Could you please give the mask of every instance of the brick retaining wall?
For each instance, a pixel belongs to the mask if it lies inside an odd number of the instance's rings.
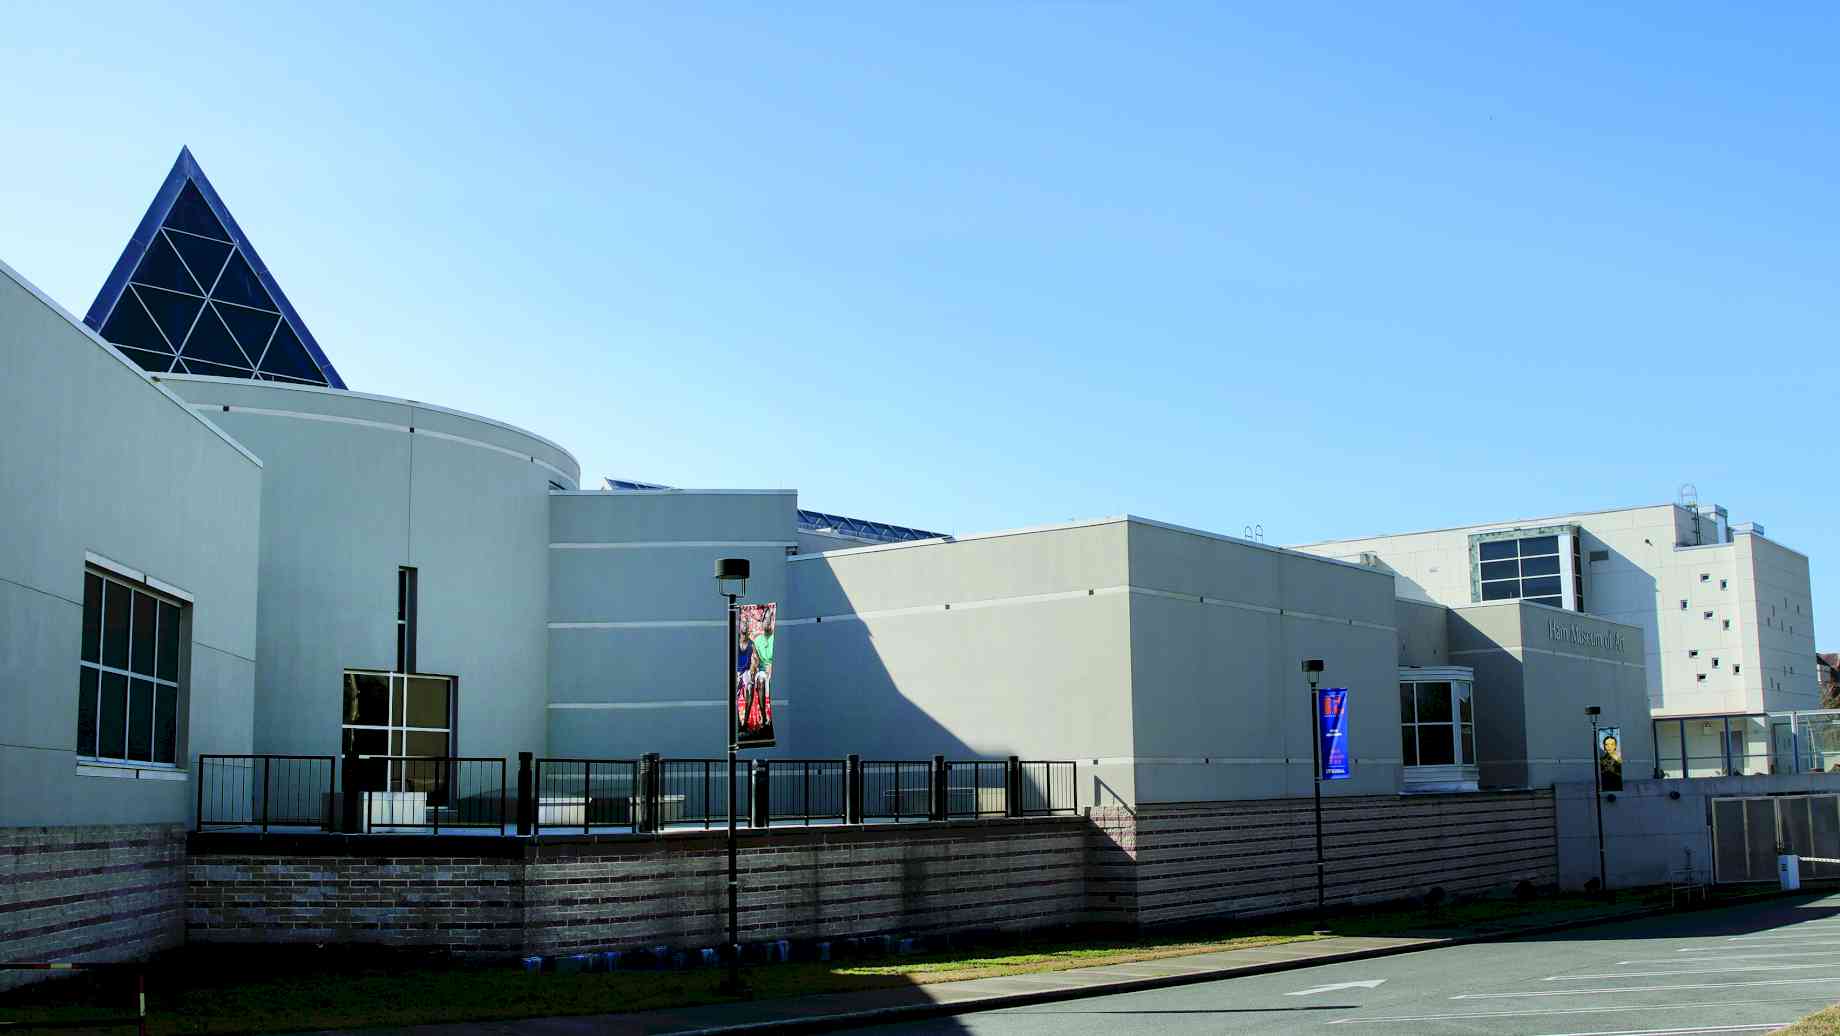
[[[1313,805],[1309,798],[1152,806],[1095,813],[1093,895],[1095,910],[1134,915],[1138,924],[1154,925],[1212,916],[1251,916],[1315,906]],[[1449,893],[1476,892],[1528,880],[1541,886],[1557,883],[1557,848],[1553,793],[1544,790],[1450,795],[1330,797],[1323,800],[1327,899],[1331,903],[1381,902],[1420,895],[1436,886]]]
[[[998,928],[1019,930],[1093,921],[1152,926],[1208,917],[1265,915],[1314,905],[1314,836],[1310,801],[1293,799],[1150,806],[1092,811],[1091,816],[846,827],[779,828],[741,832],[741,928],[744,942]],[[540,841],[471,836],[193,835],[185,919],[186,937],[202,942],[361,942],[437,949],[472,956],[556,954],[650,946],[707,947],[723,941],[726,854],[720,833],[696,831],[653,836],[562,837]],[[1539,791],[1429,796],[1331,797],[1324,806],[1330,901],[1340,903],[1382,902],[1441,888],[1452,894],[1498,888],[1523,880],[1549,886],[1558,878],[1553,795]]]
[[[726,855],[723,837],[699,831],[648,837],[565,838],[538,843],[460,836],[439,839],[411,836],[380,843],[376,837],[310,836],[258,839],[217,835],[196,836],[189,868],[186,932],[199,942],[361,942],[433,948],[476,957],[664,945],[707,947],[723,941]],[[1085,819],[1071,817],[953,823],[771,829],[742,832],[740,918],[743,941],[929,932],[981,928],[1036,928],[1085,921]],[[441,853],[435,856],[385,855],[392,851]],[[487,851],[502,859],[457,854]]]
[[[0,828],[0,960],[112,961],[135,959],[184,942],[185,870],[185,831],[180,825],[109,826]],[[0,990],[16,986],[47,973],[0,971]]]

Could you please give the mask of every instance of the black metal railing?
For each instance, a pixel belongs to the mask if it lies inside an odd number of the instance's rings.
[[[647,823],[640,825],[639,830],[658,830],[674,826],[700,826],[706,829],[727,824],[731,796],[736,804],[738,823],[743,826],[749,826],[750,780],[750,762],[744,760],[737,763],[733,786],[728,783],[729,765],[727,758],[695,759],[666,759],[650,756],[647,772],[657,774],[647,782],[653,804],[647,812]]]
[[[808,825],[815,820],[833,820],[841,822],[847,818],[849,761],[840,759],[774,759],[755,761],[752,789],[756,799],[755,820],[758,826],[769,826],[775,821],[798,822]]]
[[[200,754],[195,779],[196,808],[195,828],[254,827],[266,832],[272,827],[304,827],[323,830],[333,827],[337,769],[335,757],[325,756]]]
[[[529,822],[537,833],[545,829],[580,829],[584,835],[596,827],[636,829],[641,817],[640,761],[635,759],[581,759],[541,758],[534,760],[534,800]]]
[[[1030,761],[1016,760],[1013,765],[1015,772],[1015,816],[1038,816],[1076,813],[1078,800],[1077,783],[1077,764],[1072,761]]]
[[[1011,765],[1004,761],[949,761],[945,762],[945,816],[950,817],[984,818],[1011,815],[1009,802]]]
[[[309,828],[355,832],[515,828],[519,834],[609,831],[655,832],[686,825],[710,829],[726,824],[732,800],[738,821],[754,828],[790,823],[840,822],[846,824],[1073,814],[1077,807],[1077,764],[1067,760],[893,760],[773,758],[738,762],[731,785],[727,758],[665,759],[653,754],[634,759],[538,758],[521,752],[513,788],[504,759],[467,757],[200,755],[197,774],[197,828]]]
[[[929,761],[878,761],[864,760],[861,764],[861,817],[866,820],[905,820],[928,819],[933,813],[933,764]]]
[[[360,757],[343,784],[348,795],[355,787],[360,811],[360,829],[366,832],[429,829],[434,833],[461,828],[498,828],[501,835],[510,819],[507,812],[506,760],[499,758],[372,756]]]

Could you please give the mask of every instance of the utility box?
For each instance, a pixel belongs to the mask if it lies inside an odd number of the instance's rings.
[[[1800,857],[1792,854],[1778,855],[1778,869],[1782,890],[1798,890],[1801,886],[1799,870]]]

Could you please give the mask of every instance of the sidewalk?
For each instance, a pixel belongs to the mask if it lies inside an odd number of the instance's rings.
[[[820,1031],[1059,1000],[1100,993],[1113,993],[1389,955],[1462,941],[1445,938],[1332,937],[1316,940],[1093,967],[857,992],[720,1004],[638,1013],[419,1026],[394,1030],[364,1030],[371,1034],[389,1031],[428,1036],[482,1036],[486,1034],[539,1034],[543,1036],[674,1034]]]

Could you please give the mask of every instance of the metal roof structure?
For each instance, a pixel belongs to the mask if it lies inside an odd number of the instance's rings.
[[[187,148],[183,148],[83,321],[147,371],[187,373],[347,388]]]
[[[947,534],[800,508],[797,512],[798,528],[807,532],[830,533],[878,543],[887,543],[946,538]],[[604,478],[606,489],[613,491],[668,491],[674,487],[637,481]]]

